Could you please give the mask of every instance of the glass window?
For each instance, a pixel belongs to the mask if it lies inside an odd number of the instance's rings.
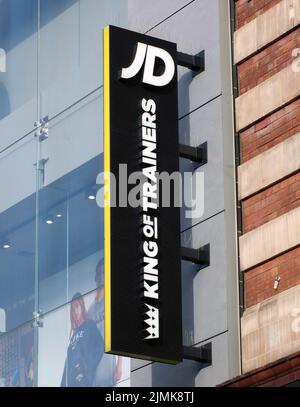
[[[39,302],[40,310],[44,313],[61,305],[71,300],[72,292],[80,291],[84,294],[96,288],[95,276],[97,264],[103,256],[103,210],[97,206],[95,198],[96,194],[96,178],[101,166],[102,156],[98,156],[41,190],[39,196],[40,200],[39,239]]]
[[[37,39],[38,17],[38,0],[28,0],[24,1],[14,0],[2,0],[0,3],[0,48],[3,49],[6,55],[6,65],[5,72],[0,72],[0,120],[14,112],[21,109],[18,113],[18,118],[23,120],[18,124],[22,124],[26,127],[29,122],[32,129],[36,119],[37,107]]]
[[[103,167],[102,107],[102,28],[109,24],[127,26],[127,0],[0,0],[0,56],[5,57],[5,67],[0,59],[0,183],[2,191],[0,205],[0,386],[30,386],[36,384],[50,386],[71,385],[73,380],[95,386],[129,385],[130,370],[129,359],[103,355],[103,305],[94,305],[100,294],[99,272],[103,259],[103,211],[96,203],[96,194],[100,186],[95,182]],[[72,299],[76,293],[80,293],[90,325],[94,325],[94,334],[100,341],[92,350],[89,357],[97,354],[101,356],[93,379],[72,371],[72,357],[67,353],[74,333],[71,319]],[[34,123],[49,115],[49,136],[41,139],[34,134]],[[36,313],[41,313],[44,325],[37,328],[35,319]]]
[[[95,199],[97,191],[96,179],[103,167],[101,127],[101,113],[102,93],[99,91],[65,113],[50,121],[49,127],[48,140],[42,142],[43,155],[47,160],[44,173],[44,181],[39,191],[39,306],[43,313],[67,303],[71,299],[69,291],[79,290],[84,294],[96,288],[95,281],[95,269],[103,251],[103,209],[98,206]]]
[[[36,206],[36,196],[35,192],[36,180],[36,138],[30,136],[17,145],[0,155],[0,183],[2,192],[0,206],[0,305],[2,312],[2,320],[5,320],[4,331],[9,331],[33,318],[35,295],[35,240],[36,232],[35,228]]]
[[[42,94],[41,102],[42,116],[48,115],[53,116],[102,85],[102,28],[108,24],[127,25],[127,0],[41,0],[41,18],[39,63],[40,69],[40,90]]]

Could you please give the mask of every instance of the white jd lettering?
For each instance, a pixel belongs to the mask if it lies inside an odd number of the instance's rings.
[[[175,64],[173,59],[169,53],[166,50],[139,42],[137,46],[135,57],[132,63],[129,67],[122,69],[121,74],[121,79],[129,79],[135,76],[139,73],[143,66],[144,62],[145,62],[143,77],[143,83],[159,87],[165,86],[171,82],[173,78],[175,71]],[[157,58],[163,61],[165,68],[164,72],[159,75],[154,75],[154,70],[156,59]]]

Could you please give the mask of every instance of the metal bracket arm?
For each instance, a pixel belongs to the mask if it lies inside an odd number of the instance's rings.
[[[200,347],[195,347],[183,346],[183,358],[186,359],[191,360],[205,364],[209,365],[208,366],[212,364],[212,343],[208,343]]]
[[[208,244],[198,249],[195,249],[183,247],[181,249],[181,256],[183,260],[189,261],[200,265],[204,267],[201,268],[208,267],[210,264],[210,244]]]
[[[179,144],[179,153],[181,158],[189,159],[198,163],[200,163],[200,165],[204,165],[206,164],[208,160],[207,151],[207,142],[206,142],[196,147],[194,147],[182,144]]]
[[[185,53],[179,52],[177,52],[177,64],[181,66],[185,67],[193,71],[198,74],[205,71],[205,52],[204,50],[199,53],[195,55],[190,55]]]

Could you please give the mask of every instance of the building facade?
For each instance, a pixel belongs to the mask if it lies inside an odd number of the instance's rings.
[[[300,81],[299,58],[300,52],[299,43],[300,1],[241,1],[235,1],[236,19],[234,38],[234,59],[237,74],[236,113],[236,126],[240,157],[238,169],[238,196],[240,203],[242,220],[239,241],[241,278],[244,282],[244,311],[241,321],[242,376],[227,385],[233,386],[299,386],[300,371],[299,366],[299,300],[299,240],[299,222],[300,218],[299,205],[299,159],[300,155],[299,132],[300,115],[299,108]]]
[[[190,0],[25,0],[1,0],[0,5],[0,297],[0,386],[177,386],[258,385],[288,385],[299,379],[297,374],[299,343],[299,196],[299,100],[300,88],[297,40],[300,17],[299,0],[264,1]],[[104,218],[103,209],[97,204],[102,188],[99,176],[103,169],[103,28],[110,24],[177,43],[178,51],[193,55],[205,50],[205,71],[197,75],[182,66],[178,69],[179,143],[196,147],[207,142],[207,163],[200,166],[187,159],[180,158],[181,173],[192,172],[202,183],[201,210],[196,218],[187,217],[185,206],[181,212],[181,246],[196,249],[210,245],[209,263],[203,269],[191,262],[182,261],[182,281],[183,347],[194,351],[208,345],[212,348],[212,361],[208,364],[186,358],[176,366],[103,354],[103,284]]]

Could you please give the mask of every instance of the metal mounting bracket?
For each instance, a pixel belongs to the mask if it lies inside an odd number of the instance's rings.
[[[34,123],[34,125],[38,130],[35,134],[36,137],[38,137],[40,142],[44,141],[44,140],[48,139],[49,136],[48,135],[49,129],[48,124],[49,118],[50,117],[46,116],[44,118],[39,121]]]
[[[38,328],[42,328],[43,326],[42,316],[43,316],[41,311],[37,311],[39,312],[33,312],[33,321],[32,326]]]
[[[207,146],[207,142],[205,142],[198,146],[199,147],[194,147],[182,144],[179,144],[179,154],[181,158],[189,159],[200,164],[200,166],[205,165],[208,161]]]
[[[180,52],[177,52],[177,64],[181,66],[185,67],[193,71],[195,75],[205,71],[205,50],[204,50],[199,53],[195,55],[192,55]]]
[[[210,244],[208,244],[198,249],[195,249],[191,248],[181,247],[181,256],[183,260],[192,262],[201,266],[201,270],[202,269],[209,266],[210,264]]]
[[[186,359],[191,360],[205,364],[208,366],[212,364],[212,344],[211,342],[209,343],[199,347],[189,346],[183,346],[183,358]]]

